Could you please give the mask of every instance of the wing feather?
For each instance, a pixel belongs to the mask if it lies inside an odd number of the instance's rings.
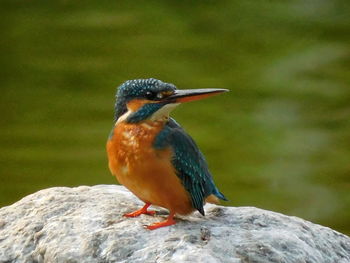
[[[203,154],[201,153],[193,139],[189,136],[175,120],[170,119],[163,129],[156,138],[153,146],[158,149],[163,149],[167,147],[171,147],[174,153],[172,162],[177,172],[177,174],[185,188],[190,194],[193,207],[197,209],[200,213],[204,215],[204,211],[203,207],[205,198],[212,194],[216,195],[220,199],[226,200],[223,194],[219,192],[214,183]]]

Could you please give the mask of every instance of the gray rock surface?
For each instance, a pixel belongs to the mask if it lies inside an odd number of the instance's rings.
[[[137,218],[123,218],[123,214],[138,208],[143,204],[122,186],[100,185],[92,187],[83,186],[75,188],[58,187],[42,190],[26,197],[14,204],[0,209],[0,262],[71,262],[220,262],[306,262],[330,262],[341,263],[350,262],[350,238],[333,230],[301,219],[251,207],[225,207],[213,205],[206,205],[207,216],[203,217],[197,212],[187,217],[180,217],[176,225],[151,231],[142,226],[162,220],[166,215],[166,211],[157,207],[158,215],[153,217],[145,215]]]

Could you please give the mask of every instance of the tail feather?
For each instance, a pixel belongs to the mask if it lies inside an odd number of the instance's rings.
[[[222,200],[227,201],[229,200],[224,196],[225,195],[220,192],[221,191],[216,190],[216,192],[214,194],[215,196]]]
[[[216,204],[219,204],[220,202],[219,198],[220,199],[225,201],[229,201],[228,200],[220,191],[216,190],[215,192],[207,197],[206,196],[205,202]]]

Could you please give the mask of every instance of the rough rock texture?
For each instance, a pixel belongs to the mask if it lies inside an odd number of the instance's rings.
[[[144,215],[138,218],[123,218],[122,214],[138,208],[143,204],[122,186],[99,185],[94,187],[54,188],[43,190],[28,196],[13,205],[0,209],[0,262],[155,262],[306,262],[332,262],[341,263],[350,262],[350,238],[330,229],[301,219],[251,207],[224,207],[212,205],[206,205],[207,216],[203,217],[196,213],[188,217],[182,217],[176,225],[151,231],[144,229],[143,225],[162,220],[166,213],[164,209],[157,209],[158,215],[154,217]]]

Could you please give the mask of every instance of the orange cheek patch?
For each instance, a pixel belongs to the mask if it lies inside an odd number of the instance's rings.
[[[129,110],[134,112],[141,108],[143,105],[151,103],[155,103],[154,101],[143,99],[134,99],[127,103],[127,107]]]

